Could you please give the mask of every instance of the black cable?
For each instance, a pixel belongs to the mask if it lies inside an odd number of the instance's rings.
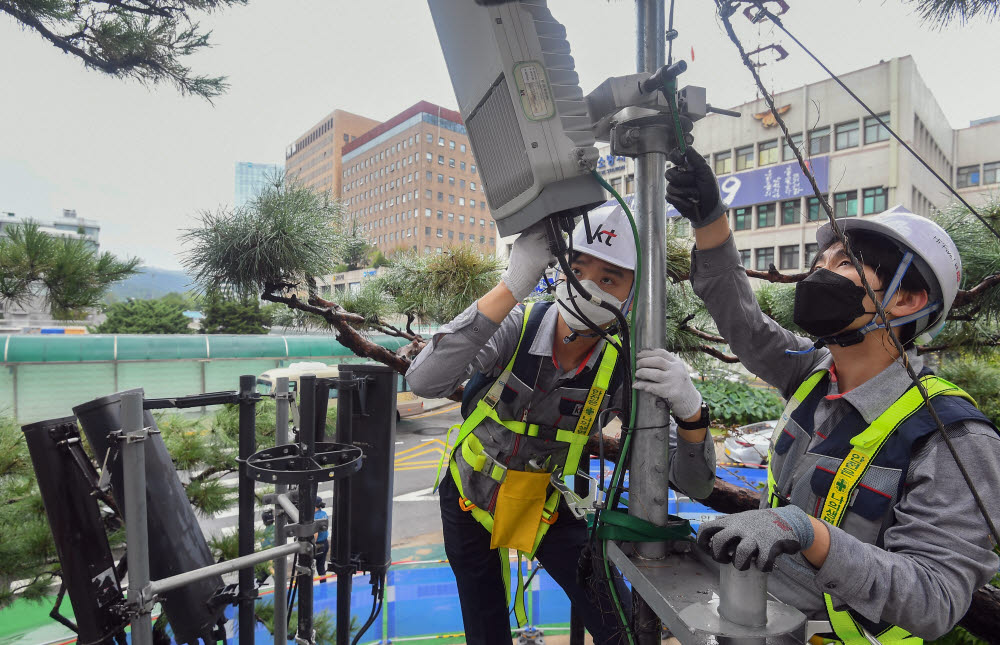
[[[527,589],[538,571],[544,568],[541,562],[538,562],[537,566],[533,569],[529,576],[525,581],[524,588]],[[516,606],[516,602],[509,608],[508,616],[512,615]]]
[[[373,607],[368,619],[355,636],[352,641],[352,645],[357,645],[363,635],[371,626],[381,610],[385,587],[385,574],[383,573],[377,577],[373,574],[374,583],[373,586]]]
[[[827,214],[832,229],[859,275],[863,287],[875,306],[877,319],[879,318],[885,323],[889,338],[897,351],[904,367],[921,396],[944,442],[948,448],[973,497],[978,509],[983,516],[995,545],[1000,545],[1000,535],[971,477],[967,471],[947,433],[943,423],[931,403],[927,390],[913,368],[895,330],[888,323],[888,316],[881,301],[875,294],[867,279],[862,264],[855,254],[841,228],[828,202],[820,191],[814,176],[803,158],[798,146],[790,139],[787,126],[775,107],[773,98],[764,86],[759,74],[750,60],[733,28],[728,14],[722,10],[720,4],[720,16],[730,39],[737,48],[744,64],[751,73],[769,108],[797,159],[801,169]]]
[[[771,13],[762,5],[758,5],[762,15],[766,16],[788,36],[808,55],[843,89],[862,107],[874,118],[927,170],[940,182],[944,185],[953,196],[990,230],[995,237],[1000,241],[1000,233],[943,178],[878,115],[811,51],[788,30],[780,19]]]

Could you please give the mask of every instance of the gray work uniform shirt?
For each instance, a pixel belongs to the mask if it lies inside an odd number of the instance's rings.
[[[848,606],[873,622],[887,621],[925,639],[936,638],[950,629],[967,612],[973,591],[988,582],[998,567],[986,524],[951,454],[937,431],[916,445],[901,490],[894,496],[883,537],[883,549],[874,544],[877,530],[862,541],[863,528],[853,532],[830,526],[831,546],[823,566],[817,570],[800,555],[780,557],[769,581],[769,591],[779,599],[805,611],[811,618],[825,619],[824,592],[831,595],[838,610]],[[784,351],[808,349],[813,342],[784,329],[760,310],[731,235],[726,243],[715,249],[692,251],[691,282],[735,354],[747,369],[778,389],[786,400],[812,372],[830,367],[833,358],[826,348],[802,355],[787,355]],[[891,406],[913,383],[898,359],[875,377],[841,396],[834,378],[828,379],[829,394],[820,401],[815,413],[815,435],[826,434],[853,407],[869,424]],[[995,522],[1000,518],[1000,497],[995,492],[1000,479],[1000,439],[994,429],[979,421],[951,424],[946,430]],[[791,502],[813,515],[815,494],[806,488],[816,460],[808,458],[821,437],[799,434],[788,453],[804,456],[780,477],[791,494]],[[906,355],[918,374],[924,363],[914,350]],[[767,494],[762,496],[762,507],[767,506]]]
[[[513,355],[521,332],[524,310],[518,306],[498,325],[480,313],[475,303],[450,322],[441,327],[412,363],[406,374],[407,381],[416,395],[428,397],[446,397],[477,371],[491,378],[498,376]],[[512,377],[506,386],[516,391],[516,398],[509,403],[500,403],[496,408],[501,419],[511,419],[530,411],[530,422],[570,429],[575,427],[578,412],[571,412],[565,400],[584,401],[587,392],[562,386],[577,375],[597,368],[605,341],[600,340],[582,368],[565,371],[556,366],[551,354],[557,327],[558,308],[550,305],[527,352],[542,358],[535,384],[522,384]],[[473,431],[491,457],[517,470],[524,470],[528,462],[559,464],[565,457],[567,444],[515,434],[488,417]],[[702,498],[711,493],[714,485],[715,454],[713,442],[708,440],[694,445],[676,436],[676,424],[671,419],[669,463],[670,480],[691,497]],[[497,484],[486,475],[472,471],[462,458],[457,458],[464,493],[477,507],[492,510]],[[605,407],[618,408],[623,394],[620,387],[605,397]],[[592,433],[601,431],[595,422]]]

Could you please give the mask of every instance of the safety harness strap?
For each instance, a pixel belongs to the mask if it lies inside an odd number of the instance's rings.
[[[924,398],[915,384],[864,430],[851,439],[851,451],[838,468],[820,513],[820,518],[834,526],[841,526],[851,497],[879,452],[898,427],[924,406]],[[823,594],[831,625],[840,642],[846,645],[865,645],[870,643],[863,628],[849,611],[839,611],[834,608],[832,597],[828,594]],[[975,404],[974,399],[952,383],[933,375],[928,375],[920,379],[927,392],[929,398],[945,395],[962,397]],[[903,643],[907,645],[919,645],[923,641],[897,626],[891,626],[876,637],[884,645]]]

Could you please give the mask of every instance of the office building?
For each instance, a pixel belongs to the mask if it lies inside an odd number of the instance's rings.
[[[293,179],[318,192],[328,192],[334,199],[341,194],[341,151],[343,146],[378,125],[378,121],[342,110],[335,110],[330,114],[313,126],[286,148],[285,170],[288,178]]]
[[[258,196],[261,191],[272,181],[284,172],[284,167],[279,164],[274,164],[243,162],[236,162],[235,167],[234,200],[234,207],[241,207]]]
[[[0,234],[4,234],[5,229],[32,221],[37,224],[40,230],[53,237],[86,239],[96,250],[99,244],[100,225],[95,221],[79,217],[75,209],[63,209],[61,217],[53,219],[31,217],[19,215],[13,212],[0,212]]]
[[[720,178],[722,197],[730,206],[729,217],[745,266],[766,271],[772,265],[786,273],[798,273],[809,266],[816,251],[815,229],[828,219],[762,98],[733,108],[743,115],[738,118],[712,114],[694,125],[695,147],[706,156]],[[956,201],[948,190],[831,79],[777,94],[774,101],[787,125],[792,139],[807,157],[821,190],[838,217],[861,217],[876,214],[898,203],[924,217]],[[840,77],[934,169],[975,206],[1000,193],[1000,117],[978,120],[968,127],[954,130],[908,55],[845,74]],[[633,192],[634,161],[611,156],[605,147],[599,169],[617,189]],[[675,225],[684,235],[690,232],[682,220]]]
[[[373,245],[387,255],[397,251],[408,250],[424,253],[440,253],[452,246],[467,245],[482,253],[495,254],[497,246],[497,231],[488,207],[466,132],[459,113],[422,100],[343,146],[341,197],[351,218],[364,232]]]

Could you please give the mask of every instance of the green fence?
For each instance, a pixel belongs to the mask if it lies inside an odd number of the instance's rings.
[[[164,397],[236,389],[240,374],[254,374],[304,360],[334,363],[363,362],[331,336],[209,335],[1,335],[2,365],[0,372],[0,414],[12,414],[23,424],[72,414],[72,407],[92,399],[125,389],[143,387],[148,397]],[[406,344],[406,340],[385,336],[374,336],[373,341],[393,351]]]

